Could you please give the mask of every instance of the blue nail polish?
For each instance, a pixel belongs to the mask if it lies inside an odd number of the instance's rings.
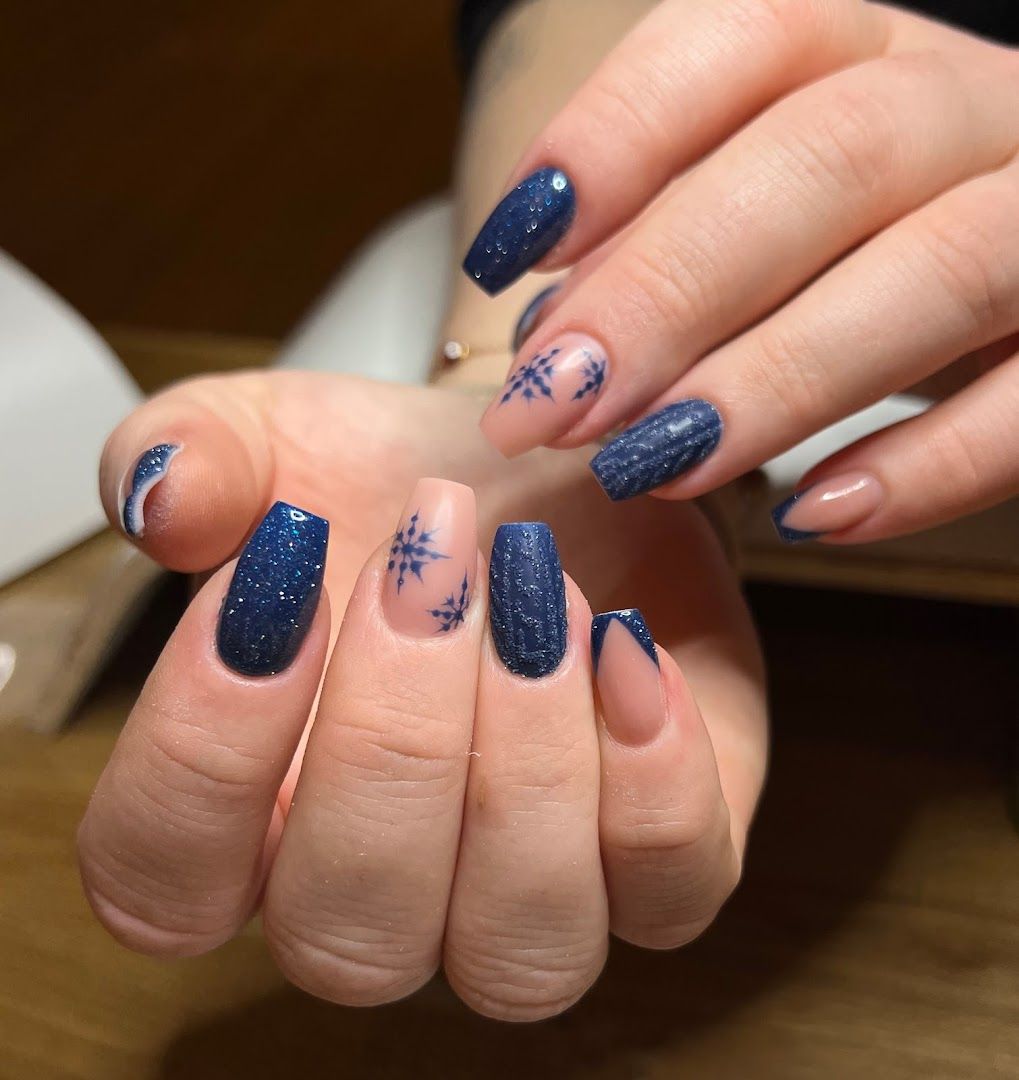
[[[511,349],[515,354],[533,330],[543,307],[550,298],[561,289],[561,284],[557,283],[549,286],[537,293],[527,305],[521,314],[514,329],[511,342]]]
[[[277,502],[268,512],[242,551],[221,610],[217,639],[218,653],[226,665],[243,675],[264,676],[280,673],[292,663],[313,621],[321,592],[329,529],[327,520],[283,502]]]
[[[490,623],[497,651],[510,672],[530,678],[539,678],[555,671],[565,654],[567,638],[567,622],[565,590],[561,566],[554,538],[548,525],[538,522],[504,524],[497,530],[492,549],[490,567]]]
[[[605,634],[613,621],[617,621],[630,632],[641,648],[658,668],[659,662],[653,638],[640,611],[632,608],[612,611],[595,615],[592,622],[591,633],[591,642],[593,669],[597,674]]]
[[[603,448],[591,461],[590,466],[602,488],[613,501],[623,500],[653,490],[703,462],[718,447],[723,431],[722,419],[713,405],[701,399],[686,399],[667,406],[627,429]]]
[[[180,445],[165,443],[155,446],[145,451],[139,458],[133,470],[130,489],[125,498],[122,509],[121,516],[125,533],[131,538],[141,538],[144,534],[144,502],[149,493],[165,476],[172,458],[180,451]]]
[[[464,271],[489,295],[494,295],[509,285],[543,258],[558,242],[570,227],[576,213],[576,200],[573,185],[565,173],[553,167],[544,167],[527,177],[504,197],[482,227],[462,263]]]
[[[806,542],[816,539],[825,534],[821,532],[810,532],[787,527],[783,525],[783,520],[788,512],[810,488],[809,487],[801,491],[795,493],[773,508],[771,515],[774,526],[778,535],[783,542],[790,544]]]

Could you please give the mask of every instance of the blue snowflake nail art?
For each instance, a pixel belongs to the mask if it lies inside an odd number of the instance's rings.
[[[516,369],[509,378],[506,389],[500,400],[500,405],[507,404],[516,394],[525,400],[530,401],[542,396],[554,401],[551,385],[552,377],[555,371],[552,361],[561,352],[557,347],[546,353],[538,354],[527,363]]]
[[[458,596],[451,593],[439,607],[427,610],[439,623],[435,633],[446,633],[463,623],[470,602],[468,576],[466,570],[463,579]]]
[[[434,530],[418,529],[420,511],[416,511],[411,517],[408,524],[398,530],[394,537],[387,569],[387,573],[398,569],[397,592],[401,590],[405,582],[405,576],[408,571],[423,582],[422,571],[429,562],[447,559],[449,556],[435,549]]]
[[[596,359],[590,350],[584,349],[585,362],[582,371],[583,382],[573,396],[572,400],[582,399],[589,394],[597,395],[601,389],[605,379],[607,364],[606,359]]]

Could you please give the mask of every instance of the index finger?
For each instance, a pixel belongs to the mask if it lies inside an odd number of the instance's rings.
[[[537,264],[549,270],[571,264],[634,217],[671,178],[697,160],[778,97],[815,77],[881,53],[887,36],[886,19],[880,7],[855,0],[665,0],[631,32],[532,143],[514,171],[509,190],[479,232],[464,261],[464,271],[485,291],[494,295]]]

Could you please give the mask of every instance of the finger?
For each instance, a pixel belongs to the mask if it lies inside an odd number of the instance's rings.
[[[348,1004],[367,1005],[401,998],[425,982],[437,968],[459,836],[475,702],[479,650],[486,610],[484,599],[475,603],[474,584],[478,561],[474,494],[469,488],[442,480],[422,479],[407,504],[394,538],[368,560],[351,598],[330,664],[293,802],[266,894],[263,919],[268,943],[282,970],[294,983],[321,997]]]
[[[534,141],[514,173],[510,189],[480,231],[464,262],[465,272],[487,292],[495,294],[549,254],[545,267],[570,264],[638,213],[659,188],[771,102],[807,80],[880,52],[887,34],[886,17],[879,7],[850,0],[834,4],[826,0],[671,0],[658,6],[632,31]]]
[[[589,611],[577,588],[565,585],[552,533],[541,523],[501,525],[493,545],[490,575],[490,634],[485,637],[481,656],[475,728],[460,853],[447,928],[444,961],[448,981],[467,1004],[485,1015],[507,1020],[532,1020],[553,1015],[570,1006],[593,983],[605,960],[607,927],[606,901],[599,859],[597,830],[598,762],[589,666]]]
[[[262,885],[263,847],[280,787],[309,714],[323,666],[329,633],[329,603],[319,603],[328,529],[326,521],[278,502],[257,530],[235,566],[224,567],[202,589],[187,610],[146,683],[96,789],[79,830],[79,858],[86,895],[100,920],[118,940],[139,951],[169,955],[192,955],[210,950],[235,934],[251,915]]]
[[[109,521],[165,567],[185,573],[212,569],[236,552],[269,502],[273,473],[272,452],[261,421],[254,379],[243,376],[211,377],[191,380],[165,391],[140,406],[112,433],[105,446],[100,467],[100,493]]]
[[[656,646],[639,610],[625,609],[595,616],[592,626],[592,652],[601,716],[600,738],[602,771],[600,817],[602,855],[614,934],[645,947],[672,948],[692,940],[710,923],[738,881],[742,844],[749,822],[730,822],[711,742],[690,689],[671,656]]]
[[[962,185],[905,218],[853,253],[766,321],[703,360],[657,401],[653,412],[610,443],[591,463],[595,474],[611,498],[624,498],[653,489],[665,498],[689,498],[725,483],[837,420],[919,380],[947,364],[1019,329],[1019,165],[1014,163]]]
[[[819,539],[834,543],[860,543],[891,538],[947,522],[997,504],[1019,493],[1019,439],[1014,418],[1019,414],[1019,354],[1015,354],[964,389],[922,415],[872,435],[813,469],[796,494],[775,508],[773,518],[782,540],[792,542]]]
[[[776,105],[675,185],[637,224],[609,258],[559,298],[511,370],[510,382],[483,417],[482,430],[501,451],[511,455],[541,444],[576,446],[589,442],[644,407],[710,351],[773,309],[845,252],[938,194],[1009,157],[1019,135],[1011,97],[999,88],[1006,65],[1003,49],[1000,62],[978,65],[932,53],[900,55],[866,62],[804,89]],[[529,400],[513,392],[534,363],[551,356],[550,396]],[[600,380],[592,384],[589,372],[596,364]]]

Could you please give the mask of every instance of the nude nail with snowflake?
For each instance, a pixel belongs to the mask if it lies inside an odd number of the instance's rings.
[[[481,430],[492,444],[505,456],[512,457],[552,441],[568,432],[590,409],[601,396],[609,371],[609,363],[604,348],[591,337],[576,332],[562,336],[540,351],[532,353],[512,369],[504,386],[487,409],[481,421]]]
[[[403,511],[390,544],[383,588],[382,605],[387,620],[396,631],[417,637],[441,636],[455,633],[463,624],[473,597],[478,555],[477,549],[476,502],[473,490],[466,486],[442,479],[426,478],[417,483]]]

